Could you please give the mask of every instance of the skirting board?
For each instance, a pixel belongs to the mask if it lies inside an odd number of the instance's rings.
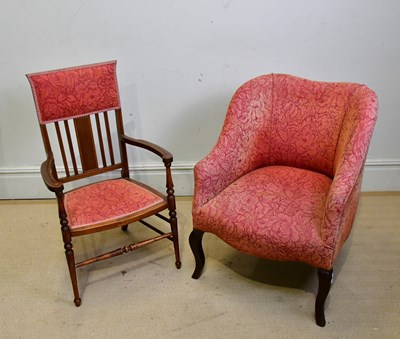
[[[56,196],[46,188],[41,177],[39,168],[26,168],[14,168],[0,169],[0,199],[40,199],[53,198]],[[130,177],[150,186],[162,192],[166,192],[166,187],[165,168],[158,164],[147,164],[146,166],[130,168]],[[176,196],[188,196],[193,194],[193,163],[187,164],[173,164],[172,171],[175,193]],[[112,174],[105,174],[99,177],[105,179],[119,176],[119,170]],[[76,182],[64,185],[66,190],[76,187]],[[83,183],[85,179],[80,182]]]
[[[54,194],[48,191],[41,179],[39,168],[2,168],[0,171],[0,199],[31,199],[54,198]],[[366,162],[362,191],[400,191],[400,160],[381,160],[373,159]],[[193,195],[193,171],[194,163],[175,163],[172,168],[172,172],[175,188],[175,196],[189,196]],[[162,192],[165,192],[165,181],[164,168],[155,164],[149,164],[142,167],[131,167],[132,178],[138,180],[155,188]],[[67,189],[72,186],[66,186]]]

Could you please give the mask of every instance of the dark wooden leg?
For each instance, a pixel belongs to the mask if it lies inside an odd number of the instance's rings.
[[[326,323],[325,317],[324,306],[327,297],[330,290],[333,279],[333,269],[331,270],[318,269],[319,287],[315,305],[315,316],[317,325],[324,327]]]
[[[175,261],[176,268],[180,269],[181,267],[180,253],[179,248],[178,229],[177,224],[176,211],[170,211],[169,216],[170,214],[170,222],[171,228],[173,235],[173,241],[175,254],[175,258],[176,262]]]
[[[77,308],[81,305],[81,299],[79,295],[79,291],[78,288],[76,271],[75,266],[75,262],[74,253],[72,247],[72,243],[70,243],[64,245],[66,251],[65,251],[71,279],[74,295],[74,302]]]
[[[79,295],[77,280],[73,247],[71,240],[71,237],[68,225],[68,221],[66,219],[62,219],[60,222],[62,226],[61,227],[62,234],[63,238],[66,257],[70,275],[71,280],[74,294],[74,303],[78,308],[81,304],[81,299]]]
[[[167,191],[167,197],[169,205],[169,218],[171,229],[173,236],[173,240],[175,256],[175,265],[177,269],[181,269],[181,264],[179,246],[178,230],[177,221],[176,205],[175,200],[174,192],[173,188],[169,188]]]
[[[205,262],[205,257],[204,252],[202,246],[202,240],[204,233],[204,232],[199,230],[193,229],[189,237],[189,241],[193,254],[195,258],[196,266],[192,276],[193,279],[198,279],[201,275]]]
[[[167,191],[166,189],[168,205],[169,213],[169,218],[171,229],[173,236],[173,240],[175,255],[175,264],[176,268],[181,269],[181,264],[179,248],[178,228],[177,224],[176,201],[175,202],[174,187],[171,172],[171,167],[172,157],[170,158],[162,158],[166,169],[166,183]]]
[[[127,231],[128,227],[128,225],[124,225],[122,226],[121,227],[122,232],[123,231]]]

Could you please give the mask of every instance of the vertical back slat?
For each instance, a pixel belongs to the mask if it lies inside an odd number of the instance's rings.
[[[58,121],[50,124],[54,124],[54,141],[58,141],[56,148],[55,161],[63,162],[65,173],[60,176],[60,180],[64,182],[68,182],[91,176],[97,173],[99,174],[122,168],[122,177],[129,177],[129,173],[127,161],[127,155],[125,145],[122,141],[115,142],[112,138],[112,132],[116,132],[118,135],[123,134],[122,116],[120,108],[115,111],[115,122],[114,116],[110,116],[110,112],[96,113],[87,116],[69,120]],[[42,125],[42,134],[47,154],[52,154],[51,144],[47,130],[46,125]],[[56,172],[55,165],[53,171]],[[56,173],[55,176],[59,177]]]
[[[128,158],[127,153],[126,144],[120,140],[119,143],[120,154],[122,166],[122,176],[126,178],[129,178]],[[115,110],[116,123],[117,131],[118,135],[122,135],[124,134],[124,130],[122,117],[122,113],[121,109],[116,109],[118,110]]]
[[[66,157],[65,150],[61,133],[60,129],[59,124],[58,122],[55,122],[55,127],[58,140],[62,158],[66,175],[67,178],[68,176],[69,178],[70,174]]]
[[[99,116],[99,114],[95,114],[95,118],[96,122],[97,131],[99,142],[100,151],[102,160],[103,166],[106,167],[106,160],[104,148],[102,133],[101,128]]]
[[[104,118],[106,130],[107,139],[108,141],[109,151],[111,163],[113,165],[115,164],[113,148],[111,137],[110,127],[109,122],[108,116],[108,112],[104,112]]]
[[[74,174],[77,175],[78,173],[78,171],[76,159],[74,150],[71,135],[69,125],[67,120],[65,120],[64,123],[67,139],[71,157],[72,162],[74,171]]]
[[[46,125],[40,125],[41,132],[44,144],[45,150],[47,155],[53,155],[53,152],[51,146],[50,139],[48,134],[47,127]],[[51,170],[52,170],[52,174],[54,177],[54,178],[58,179],[58,174],[56,170],[55,163],[53,162]]]
[[[94,169],[98,169],[97,153],[96,152],[92,128],[91,123],[90,116],[85,116],[80,118],[74,119],[75,130],[80,154],[83,171],[88,171]]]
[[[46,153],[47,154],[53,153],[51,147],[50,139],[48,134],[47,127],[46,125],[40,125],[41,135],[42,133],[42,138],[43,140]]]

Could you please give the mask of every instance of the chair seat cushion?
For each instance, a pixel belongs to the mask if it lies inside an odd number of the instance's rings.
[[[323,243],[320,233],[327,196],[331,185],[331,179],[322,174],[302,169],[282,166],[272,166],[259,169],[249,173],[234,182],[212,199],[202,206],[193,210],[193,221],[195,229],[213,233],[230,245],[243,252],[263,258],[277,260],[289,260],[302,261],[317,267],[329,266],[325,258],[330,258],[331,248]]]
[[[130,215],[163,202],[163,198],[129,180],[123,179],[109,180],[103,181],[85,186],[71,191],[65,194],[65,206],[70,227],[74,229],[103,222],[107,222]]]

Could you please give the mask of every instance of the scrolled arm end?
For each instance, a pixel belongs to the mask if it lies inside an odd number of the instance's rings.
[[[52,154],[48,154],[48,156],[46,160],[42,163],[41,168],[41,175],[44,182],[47,188],[51,191],[55,193],[63,191],[64,187],[62,182],[59,181],[55,172],[54,158]]]

